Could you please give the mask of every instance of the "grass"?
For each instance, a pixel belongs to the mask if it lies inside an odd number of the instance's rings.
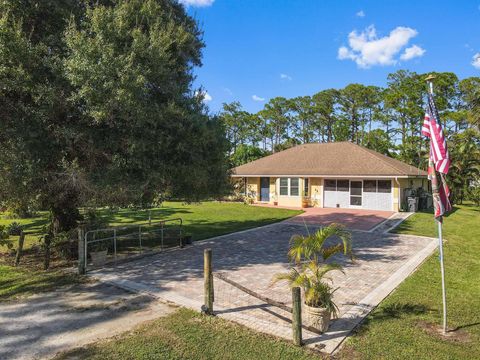
[[[446,277],[449,328],[456,329],[449,334],[458,341],[443,339],[434,332],[427,330],[425,324],[439,326],[442,321],[441,281],[438,257],[438,253],[428,259],[413,275],[408,278],[369,316],[356,335],[350,338],[338,357],[348,359],[478,359],[480,352],[480,216],[480,208],[472,206],[457,206],[454,212],[444,219],[443,231],[445,242],[444,250]],[[400,233],[430,236],[437,236],[432,213],[417,213],[409,218],[396,231]]]
[[[34,272],[19,268],[15,268],[7,265],[0,265],[0,301],[12,300],[42,292],[50,291],[60,286],[80,282],[82,279],[74,273],[68,273],[62,270],[43,272]]]
[[[42,230],[48,223],[48,212],[40,211],[34,217],[28,218],[9,218],[4,214],[0,212],[0,226],[2,225],[7,226],[12,223],[15,222],[20,224],[24,230],[25,234],[25,247],[27,248],[39,241],[39,237],[43,234]],[[11,236],[10,238],[15,248],[18,242],[18,236]]]
[[[194,240],[199,240],[272,223],[300,214],[303,211],[277,208],[270,208],[245,205],[241,203],[221,202],[212,201],[188,204],[173,201],[163,203],[162,207],[150,209],[152,221],[166,220],[180,217],[183,221],[184,229],[193,235]],[[149,210],[143,210],[121,209],[117,211],[112,211],[106,208],[102,208],[97,211],[98,216],[111,226],[132,225],[148,222],[149,217]],[[17,222],[22,225],[26,234],[25,247],[31,246],[42,235],[42,229],[48,222],[48,212],[39,212],[36,217],[24,219],[7,219],[0,214],[0,225],[8,225],[13,222]],[[12,242],[16,245],[18,236],[11,236]]]
[[[57,356],[55,360],[76,359],[157,359],[173,360],[178,359],[207,359],[216,360],[243,359],[247,360],[256,359],[277,359],[318,360],[320,356],[296,347],[290,343],[265,335],[257,333],[246,328],[215,317],[208,317],[186,309],[181,309],[168,316],[143,325],[137,328],[132,332],[121,335],[110,340],[100,342],[83,348],[79,348]]]
[[[152,221],[178,218],[182,218],[185,230],[193,235],[194,240],[199,240],[277,222],[299,214],[303,211],[297,210],[292,210],[277,208],[270,208],[254,206],[250,206],[240,203],[222,202],[209,202],[186,204],[179,202],[165,202],[161,208],[156,208],[151,210]],[[113,226],[131,224],[136,224],[148,221],[148,210],[138,211],[126,209],[112,214],[106,209],[102,209],[99,214]]]
[[[206,202],[198,204],[186,204],[179,202],[165,202],[161,208],[156,208],[151,210],[152,221],[170,219],[182,217],[184,226],[184,230],[192,234],[195,241],[280,221],[301,213],[301,211],[275,208],[269,208],[250,206],[239,203]],[[0,257],[0,301],[26,296],[39,291],[48,291],[60,285],[79,281],[78,277],[60,270],[44,272],[40,271],[28,271],[10,266],[5,262],[6,257]],[[113,212],[107,209],[100,209],[97,214],[112,226],[125,225],[132,225],[147,222],[149,215],[148,211],[124,209]],[[0,217],[0,225],[7,225],[14,221],[22,224],[26,233],[25,249],[31,247],[33,243],[38,243],[38,239],[42,234],[42,227],[48,223],[48,213],[40,212],[37,217],[26,219],[7,219]],[[18,241],[18,237],[11,236],[11,240],[15,248]],[[0,252],[4,252],[7,248],[2,248]]]

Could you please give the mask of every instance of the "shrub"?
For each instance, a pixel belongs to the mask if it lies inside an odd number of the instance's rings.
[[[17,222],[13,222],[9,224],[6,229],[11,236],[19,236],[21,233],[23,229],[22,225]]]
[[[5,226],[1,225],[0,226],[0,246],[5,246],[9,249],[12,249],[13,245],[9,240],[9,233]]]

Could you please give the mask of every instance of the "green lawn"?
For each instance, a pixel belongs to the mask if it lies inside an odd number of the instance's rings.
[[[183,219],[184,229],[193,235],[194,241],[280,221],[301,213],[301,211],[275,208],[269,208],[250,206],[239,203],[233,203],[205,202],[197,204],[184,204],[180,202],[166,202],[162,207],[151,210],[152,221],[181,217]],[[27,271],[21,268],[15,268],[7,265],[0,255],[0,301],[28,295],[35,292],[50,290],[58,285],[79,281],[78,277],[69,273],[67,274],[59,270],[46,272],[40,271]],[[148,221],[148,211],[143,211],[123,209],[113,213],[107,209],[101,209],[98,214],[112,226],[142,223]],[[7,225],[14,221],[21,223],[27,235],[25,247],[27,248],[38,241],[42,228],[47,222],[47,213],[40,211],[39,216],[28,219],[5,219],[0,217],[0,225]],[[18,237],[11,237],[12,241],[16,247]],[[0,248],[0,252],[4,252],[7,248]]]
[[[441,296],[441,283],[438,254],[431,257],[373,312],[355,336],[349,339],[339,358],[352,359],[480,359],[480,208],[472,206],[458,206],[452,214],[445,218],[443,230],[446,241],[444,248],[447,290],[448,316],[449,327],[458,330],[452,333],[459,337],[456,341],[441,339],[425,330],[425,324],[441,324],[442,305]],[[436,237],[436,227],[433,221],[433,215],[429,213],[419,213],[412,216],[398,228],[396,232]]]
[[[194,240],[198,240],[277,222],[299,214],[303,211],[297,210],[292,210],[277,208],[270,208],[246,205],[241,203],[221,202],[209,202],[186,204],[179,202],[165,202],[161,208],[156,208],[151,210],[152,221],[176,218],[181,217],[186,231],[193,234]],[[99,214],[108,221],[111,225],[134,224],[140,223],[148,221],[148,211],[121,210],[112,215],[107,209],[102,209]]]
[[[131,332],[112,339],[74,350],[57,356],[55,360],[66,359],[160,359],[164,360],[185,359],[199,360],[203,359],[220,360],[238,359],[257,360],[293,359],[298,360],[319,360],[319,356],[287,342],[252,331],[239,325],[234,324],[220,318],[204,316],[192,311],[184,309],[181,309],[169,316],[143,325]]]
[[[301,213],[303,211],[277,208],[270,208],[245,205],[241,203],[221,202],[211,201],[207,202],[187,204],[180,202],[165,202],[162,207],[150,209],[152,221],[171,219],[180,217],[183,221],[184,229],[193,235],[194,240],[199,240],[280,221]],[[141,210],[123,209],[113,212],[105,208],[98,209],[98,215],[111,226],[140,224],[148,221],[149,215],[149,210]],[[39,212],[36,217],[25,219],[6,219],[0,212],[0,225],[7,225],[15,221],[22,225],[26,234],[26,247],[38,241],[38,237],[42,235],[42,229],[47,223],[48,212]],[[12,241],[16,244],[17,237],[12,237]]]
[[[59,270],[46,272],[41,271],[37,272],[20,268],[16,268],[4,265],[0,265],[0,301],[9,300],[27,296],[41,292],[49,291],[63,285],[76,283],[82,281],[83,279],[75,274]]]

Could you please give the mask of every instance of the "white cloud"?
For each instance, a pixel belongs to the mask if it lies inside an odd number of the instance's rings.
[[[203,102],[209,102],[213,100],[212,96],[206,91],[197,91],[199,90],[195,91],[194,95],[198,97],[201,97]]]
[[[348,35],[348,39],[349,47],[343,46],[338,49],[338,58],[341,60],[349,59],[355,61],[360,68],[369,68],[375,65],[379,65],[383,66],[396,64],[398,60],[396,57],[403,48],[408,45],[409,41],[419,33],[416,30],[408,27],[398,27],[391,31],[389,35],[379,38],[373,24],[360,33],[355,30]],[[416,46],[414,44],[410,49]]]
[[[280,74],[280,78],[286,80],[290,80],[288,81],[292,80],[292,77],[286,74],[282,73]]]
[[[265,101],[265,98],[260,97],[256,95],[253,95],[252,98],[254,101],[261,102]]]
[[[476,53],[473,57],[472,61],[472,65],[476,68],[480,70],[480,52],[478,53]]]
[[[180,3],[184,4],[185,6],[200,7],[207,7],[212,5],[215,0],[180,0]]]
[[[207,92],[206,92],[202,95],[204,95],[204,99],[202,99],[206,102],[212,101],[213,99],[211,95]]]
[[[356,15],[358,17],[365,17],[365,12],[362,10],[361,10],[357,12]]]
[[[410,47],[405,49],[404,53],[400,56],[400,59],[403,60],[407,61],[412,59],[416,57],[420,57],[423,56],[426,51],[422,48],[416,45],[414,45]]]

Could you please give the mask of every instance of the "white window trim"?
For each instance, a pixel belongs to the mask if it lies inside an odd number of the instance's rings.
[[[297,195],[291,195],[291,177],[279,177],[278,180],[278,196],[281,197],[286,198],[284,197],[298,198],[300,197],[302,192],[301,189],[301,184],[300,177],[293,177],[298,179],[298,190],[299,194]],[[280,179],[282,178],[286,178],[288,182],[288,186],[287,187],[288,191],[288,195],[281,195],[280,192]]]

